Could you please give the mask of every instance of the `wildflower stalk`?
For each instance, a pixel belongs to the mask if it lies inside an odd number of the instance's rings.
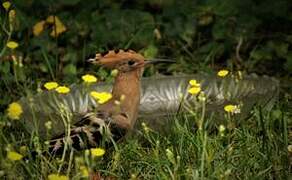
[[[66,158],[66,153],[68,148],[68,144],[67,141],[64,141],[64,148],[62,154],[61,163],[58,170],[58,173],[60,173],[64,164],[65,156]]]
[[[204,171],[205,161],[206,151],[207,137],[207,133],[203,131],[200,131],[202,140],[203,140],[203,143],[201,155],[201,164],[200,169],[201,175],[201,179],[204,179]]]
[[[68,143],[70,140],[70,135],[71,131],[70,124],[70,114],[66,108],[66,106],[64,104],[60,103],[61,112],[60,112],[62,117],[61,120],[62,118],[66,131],[65,130],[66,137],[64,143],[64,147],[61,160],[61,163],[58,170],[58,173],[60,173],[64,164],[65,159],[67,150],[69,145]]]
[[[201,128],[202,128],[204,121],[205,117],[206,105],[205,101],[202,101],[202,111],[200,123],[201,124]]]
[[[3,56],[6,51],[7,47],[6,45],[11,39],[11,38],[13,31],[13,27],[11,23],[10,22],[9,17],[7,12],[6,15],[4,19],[5,19],[2,25],[1,24],[2,29],[7,35],[7,39],[5,44],[2,49],[0,53],[0,58]],[[6,20],[7,18],[9,22],[9,30],[7,30],[5,26],[6,22]],[[7,17],[8,15],[8,18]]]
[[[3,24],[2,23],[2,27],[3,31],[7,33],[7,39],[5,44],[7,44],[11,39],[12,31],[7,31]],[[8,46],[4,45],[0,53],[0,58],[3,56],[6,51],[7,47]]]
[[[6,21],[8,18],[7,19],[8,15],[7,17],[8,13],[6,13],[4,19],[3,24],[1,24],[2,29],[8,36],[10,31],[6,29],[5,25],[7,21]],[[2,22],[2,19],[0,16],[1,20]]]
[[[20,86],[18,79],[18,75],[17,64],[18,63],[16,59],[17,58],[13,58],[13,65],[14,79],[16,83],[16,84],[19,88]]]
[[[67,171],[66,176],[69,177],[71,170],[72,168],[73,170],[72,165],[74,152],[72,148],[71,148],[69,161]]]

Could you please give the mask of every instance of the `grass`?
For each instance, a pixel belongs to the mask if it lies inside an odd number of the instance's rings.
[[[144,125],[142,129],[138,132],[129,136],[122,141],[106,148],[106,154],[101,157],[91,158],[82,151],[76,151],[69,147],[63,155],[56,156],[44,155],[40,152],[47,149],[46,143],[37,136],[26,136],[22,132],[21,127],[17,127],[18,121],[11,122],[4,115],[0,118],[7,123],[1,127],[0,142],[1,146],[0,151],[0,177],[6,179],[46,179],[51,173],[59,173],[65,175],[71,179],[87,179],[82,174],[82,168],[90,169],[95,172],[98,172],[104,176],[116,177],[118,179],[287,179],[289,176],[289,164],[287,148],[288,144],[287,124],[289,119],[287,113],[283,112],[283,109],[275,107],[271,112],[261,112],[261,108],[255,108],[252,113],[252,116],[237,127],[227,125],[226,130],[210,129],[204,125],[200,130],[197,126],[201,120],[196,114],[173,117],[173,125],[163,133],[157,132]],[[8,159],[6,153],[13,150],[19,152],[27,157],[18,161],[12,161]],[[27,150],[20,149],[22,145],[27,145]],[[205,118],[204,122],[209,121]]]
[[[74,179],[86,179],[86,171],[98,172],[103,176],[108,176],[120,179],[288,179],[291,166],[289,159],[288,145],[291,144],[288,133],[288,124],[291,124],[291,115],[283,100],[269,112],[262,112],[261,107],[255,107],[250,118],[234,126],[237,119],[232,118],[232,126],[227,124],[224,132],[219,130],[219,125],[214,126],[215,120],[195,113],[190,110],[190,114],[175,117],[170,121],[174,122],[165,133],[158,132],[145,127],[141,129],[139,133],[133,134],[110,147],[101,146],[107,151],[104,156],[91,159],[84,151],[76,151],[68,146],[66,151],[58,156],[45,155],[41,153],[48,150],[48,144],[35,134],[32,135],[25,133],[19,122],[9,120],[4,111],[0,116],[0,179],[45,179],[52,174],[59,174]],[[34,88],[27,82],[18,82],[19,73],[17,64],[13,64],[14,75],[3,85],[7,89],[11,89],[13,93],[3,92],[5,98],[3,102],[7,104],[25,94],[35,94]],[[14,161],[8,159],[6,154],[12,150],[26,156],[20,160]],[[230,116],[226,116],[226,122],[230,121]],[[197,112],[206,112],[200,108]],[[27,147],[26,151],[23,146]]]
[[[124,156],[122,159],[120,168],[116,170],[118,175],[128,179],[130,174],[147,179],[199,179],[249,179],[253,178],[258,179],[286,179],[288,176],[288,167],[286,147],[284,141],[286,135],[277,131],[276,129],[270,128],[263,132],[260,127],[260,120],[254,116],[249,120],[257,123],[253,125],[247,123],[233,129],[226,130],[223,137],[220,133],[213,132],[213,133],[203,130],[193,129],[195,125],[192,118],[186,119],[187,123],[177,123],[167,136],[161,136],[157,133],[145,133],[144,140],[147,141],[142,144],[136,137],[132,137],[126,144],[119,145],[122,149],[120,153]],[[265,122],[275,121],[275,119],[265,117]],[[167,149],[171,151],[172,155],[168,155]],[[182,118],[176,121],[182,122]],[[264,133],[266,135],[264,140]]]
[[[239,121],[230,115],[225,117],[226,126],[224,131],[219,129],[219,124],[215,124],[215,120],[201,114],[206,113],[204,109],[189,110],[190,113],[174,116],[171,120],[172,124],[161,132],[155,131],[144,125],[142,129],[110,147],[100,146],[106,150],[106,154],[101,157],[92,158],[83,151],[75,151],[69,146],[61,155],[55,156],[41,153],[48,150],[48,144],[36,134],[26,134],[18,119],[13,121],[8,118],[5,112],[0,115],[0,163],[0,179],[45,179],[52,174],[59,174],[74,179],[86,179],[86,171],[98,172],[104,177],[108,176],[120,179],[288,179],[291,166],[289,159],[288,145],[291,144],[288,133],[291,114],[285,104],[284,99],[269,112],[265,112],[259,107],[254,108],[248,120],[233,123]],[[18,68],[16,66],[14,75],[4,86],[8,89],[16,89],[10,94],[3,92],[8,98],[4,100],[7,104],[25,94],[34,94],[33,87],[27,83],[18,83]],[[21,160],[13,161],[6,157],[11,150],[17,152],[24,156]],[[66,116],[65,123],[71,118]]]

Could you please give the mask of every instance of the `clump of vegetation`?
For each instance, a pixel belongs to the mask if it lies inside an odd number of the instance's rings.
[[[236,104],[225,105],[225,124],[220,124],[211,130],[207,127],[212,120],[204,115],[204,109],[190,109],[187,115],[173,117],[174,125],[168,133],[163,135],[144,124],[141,135],[130,136],[124,141],[110,147],[102,146],[82,151],[75,151],[68,145],[61,156],[44,155],[43,152],[48,150],[48,142],[43,140],[38,134],[26,134],[20,124],[23,108],[17,101],[20,97],[42,92],[44,88],[64,96],[70,91],[69,84],[81,82],[80,77],[87,83],[97,83],[96,76],[105,81],[112,81],[111,73],[102,68],[88,67],[84,60],[90,53],[116,48],[130,48],[138,50],[146,57],[164,57],[176,59],[177,63],[170,65],[147,69],[144,75],[148,76],[157,72],[170,73],[194,73],[200,71],[211,72],[212,69],[227,68],[217,73],[222,79],[232,71],[239,70],[275,76],[289,82],[292,68],[291,39],[291,3],[287,0],[279,2],[269,0],[264,2],[229,0],[223,2],[215,1],[152,1],[143,0],[138,2],[128,1],[115,1],[61,0],[57,2],[47,1],[7,1],[2,2],[0,18],[1,27],[0,40],[0,145],[0,179],[85,179],[91,174],[127,179],[177,179],[181,178],[222,179],[288,179],[291,166],[291,111],[288,107],[291,100],[290,92],[281,92],[280,102],[269,112],[263,112],[260,107],[254,107],[250,117],[236,126],[232,122],[236,121],[233,114],[240,113],[240,106]],[[204,104],[206,100],[199,82],[192,80],[188,92],[200,103]],[[104,103],[112,96],[108,93],[90,92],[99,103]],[[49,130],[54,128],[49,120],[44,126]],[[286,91],[292,90],[286,87]]]

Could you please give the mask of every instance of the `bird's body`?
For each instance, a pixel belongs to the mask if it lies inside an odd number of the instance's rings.
[[[96,58],[90,59],[92,63],[101,65],[111,69],[117,69],[118,73],[115,79],[112,91],[112,98],[105,103],[100,105],[92,112],[88,112],[76,123],[74,128],[71,131],[68,136],[75,139],[79,143],[75,143],[75,147],[79,148],[88,147],[88,145],[96,146],[105,134],[110,134],[114,139],[118,139],[125,135],[129,130],[133,128],[137,118],[138,108],[140,101],[140,81],[143,71],[145,60],[143,56],[131,50],[127,51],[120,50],[118,51],[110,51],[105,54],[96,54]],[[80,137],[80,133],[86,133],[86,139],[84,140]],[[80,147],[80,139],[82,142]],[[60,137],[67,135],[65,134]]]

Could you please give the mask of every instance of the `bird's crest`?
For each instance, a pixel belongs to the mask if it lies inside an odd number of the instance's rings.
[[[105,65],[107,66],[111,66],[124,61],[133,60],[137,61],[144,62],[145,58],[140,54],[132,50],[127,50],[125,51],[121,49],[119,50],[113,50],[102,53],[97,53],[94,58],[89,59],[89,62],[91,62],[95,64]]]

